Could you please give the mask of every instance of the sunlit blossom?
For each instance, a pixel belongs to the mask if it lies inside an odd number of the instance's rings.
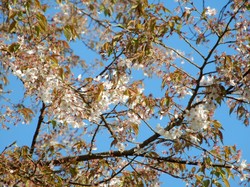
[[[173,140],[178,138],[183,134],[181,130],[180,129],[175,127],[168,131],[163,128],[160,124],[157,124],[156,128],[156,132],[162,136],[166,139],[168,139]]]
[[[206,108],[206,105],[200,104],[193,108],[188,111],[186,115],[187,119],[187,120],[190,124],[189,128],[190,128],[195,131],[200,131],[198,130],[206,129],[208,126],[210,122],[208,121],[208,117],[210,110],[209,112]]]
[[[78,82],[79,81],[82,79],[82,75],[80,73],[77,78]]]
[[[246,160],[242,160],[241,164],[240,162],[239,170],[242,171],[247,168],[247,165]]]
[[[124,143],[118,142],[116,145],[116,146],[120,152],[123,152],[125,150],[125,146]]]
[[[185,11],[189,14],[191,13],[191,8],[189,7],[184,7]]]
[[[205,14],[209,16],[213,16],[216,15],[216,10],[214,7],[213,9],[208,6],[206,9],[206,10]]]
[[[200,85],[203,86],[209,86],[213,84],[214,84],[214,77],[212,76],[203,76],[200,82]]]

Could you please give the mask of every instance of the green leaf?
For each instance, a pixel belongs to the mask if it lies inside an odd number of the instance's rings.
[[[105,8],[104,10],[104,14],[105,16],[109,16],[110,18],[111,14],[112,13],[110,8]]]
[[[20,44],[15,42],[11,44],[8,48],[8,52],[13,53],[14,52],[18,52],[16,51],[20,48]]]
[[[9,28],[9,32],[12,33],[14,32],[17,26],[17,21],[15,20],[10,24]]]
[[[203,176],[197,175],[195,175],[196,180],[199,182],[201,182],[203,180]]]
[[[28,156],[29,155],[29,151],[27,150],[29,150],[28,146],[23,146],[21,150],[21,154],[23,158],[24,156],[24,158]]]
[[[11,10],[9,10],[9,14],[8,17],[9,19],[13,19],[17,14],[17,11]]]
[[[246,6],[247,10],[250,11],[250,4],[249,4],[247,5]]]
[[[70,168],[70,173],[72,177],[75,177],[78,173],[77,169],[75,168]]]
[[[214,120],[213,123],[214,123],[214,127],[217,129],[222,128],[222,127],[221,123],[217,120]]]
[[[182,26],[182,24],[177,24],[176,28],[179,32],[181,30]]]
[[[55,128],[57,124],[55,120],[51,120],[51,125],[52,123],[53,128]]]
[[[203,180],[203,185],[204,187],[208,187],[210,183],[210,180],[205,180],[204,182]]]
[[[60,67],[59,70],[58,74],[60,78],[61,77],[62,80],[64,80],[65,76],[64,71],[62,67]]]
[[[43,14],[39,13],[38,12],[36,16],[38,20],[38,23],[40,27],[43,31],[46,31],[48,26],[47,20],[45,16]]]
[[[230,187],[229,181],[228,181],[226,177],[223,177],[222,179],[226,187]]]
[[[155,157],[156,158],[160,156],[156,153],[157,152],[152,151],[146,154],[150,155],[149,156],[154,158]]]
[[[162,5],[162,9],[164,12],[171,13],[171,11],[165,7],[163,6]]]
[[[135,123],[133,123],[132,122],[131,127],[136,135],[138,135],[139,131],[139,125]]]
[[[39,0],[35,0],[34,3],[37,8],[41,9],[41,7],[42,9],[41,4]]]
[[[69,26],[65,26],[63,29],[64,34],[66,38],[68,41],[72,40],[73,37],[71,36],[73,36],[71,30]]]
[[[36,25],[35,27],[36,35],[39,36],[40,35],[40,31],[41,31],[39,26]]]

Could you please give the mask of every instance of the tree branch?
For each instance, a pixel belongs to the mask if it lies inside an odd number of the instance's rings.
[[[194,90],[193,94],[190,99],[188,103],[188,105],[186,109],[189,110],[197,94],[200,87],[200,82],[203,76],[203,71],[205,67],[206,66],[208,61],[212,55],[213,53],[216,49],[220,42],[223,38],[224,36],[228,31],[229,26],[231,22],[232,22],[236,15],[240,10],[243,6],[243,4],[234,14],[229,20],[224,30],[220,36],[218,36],[218,38],[216,42],[212,48],[209,52],[205,59],[204,58],[204,62],[203,64],[200,68],[200,74],[197,80],[197,84],[195,89]]]
[[[42,103],[42,108],[40,109],[40,113],[38,121],[36,130],[34,134],[30,150],[30,154],[33,155],[36,143],[37,138],[40,130],[41,125],[43,121],[46,107],[43,101]]]

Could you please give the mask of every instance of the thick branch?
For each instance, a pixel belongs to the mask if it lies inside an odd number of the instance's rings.
[[[118,151],[110,152],[103,152],[89,155],[83,155],[70,157],[65,157],[47,162],[45,163],[49,165],[51,163],[55,165],[60,165],[70,161],[80,162],[85,161],[93,160],[97,159],[101,159],[113,157],[118,157],[133,156],[137,155],[134,151],[138,149],[138,147],[135,147],[128,150],[126,150],[122,152]],[[161,136],[157,133],[156,133],[144,141],[140,144],[139,143],[139,149],[141,149],[145,147]],[[164,129],[167,131],[171,129],[175,126],[179,126],[182,122],[183,121],[183,117],[180,117],[179,120],[178,120],[174,122],[170,122],[170,124]]]
[[[43,101],[42,104],[42,108],[40,109],[40,113],[38,121],[36,130],[34,134],[30,150],[30,154],[32,155],[34,151],[36,143],[37,138],[40,130],[41,125],[43,121],[46,107]]]
[[[182,164],[189,165],[197,166],[199,165],[203,165],[206,164],[200,161],[196,161],[184,160],[177,158],[170,157],[172,158],[166,157],[151,157],[147,155],[143,155],[143,156],[148,158],[153,159],[160,161],[164,161],[172,163]],[[212,167],[229,168],[233,168],[231,164],[226,164],[216,163],[212,163],[208,166]],[[234,169],[237,169],[237,167],[234,167]]]
[[[67,162],[73,161],[80,162],[92,160],[109,158],[120,157],[134,156],[138,156],[151,159],[173,163],[191,165],[198,166],[204,164],[206,164],[200,161],[194,161],[186,160],[178,158],[170,157],[153,157],[145,153],[143,154],[135,154],[133,150],[132,149],[122,152],[117,151],[113,152],[106,152],[98,153],[90,155],[83,155],[75,157],[66,157],[59,159],[47,162],[46,164],[48,164],[52,163],[55,165],[59,165],[63,164]],[[234,168],[232,164],[223,163],[225,164],[219,163],[212,163],[208,166],[213,167],[228,168],[232,168],[237,171],[238,171],[238,167],[234,166]]]

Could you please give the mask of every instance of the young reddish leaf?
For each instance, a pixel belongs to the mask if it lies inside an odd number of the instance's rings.
[[[24,116],[25,120],[30,121],[32,116],[33,115],[34,115],[33,111],[31,109],[27,108],[19,108],[18,111],[19,112]]]
[[[110,147],[115,146],[117,143],[117,139],[114,139],[111,143]]]
[[[218,134],[218,135],[222,143],[223,143],[223,134],[219,129]]]

